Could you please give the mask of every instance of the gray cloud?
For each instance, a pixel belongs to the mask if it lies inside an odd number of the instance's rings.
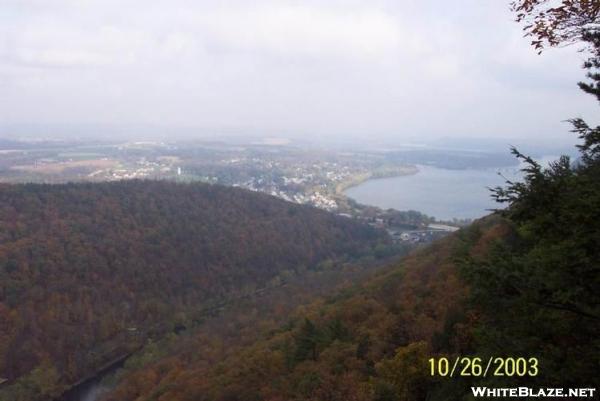
[[[358,137],[407,138],[446,136],[503,136],[538,135],[547,138],[561,137],[568,128],[560,121],[576,115],[594,116],[596,104],[578,92],[575,82],[584,76],[580,69],[581,57],[574,48],[553,50],[537,57],[508,11],[508,1],[489,2],[466,0],[449,2],[427,1],[233,1],[227,2],[174,0],[170,1],[62,0],[4,0],[0,15],[0,123],[56,123],[151,124],[208,127],[247,127],[257,133],[261,131]]]

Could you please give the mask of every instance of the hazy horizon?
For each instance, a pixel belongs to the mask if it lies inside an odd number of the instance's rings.
[[[162,3],[58,0],[50,4],[39,0],[7,0],[0,11],[0,136],[16,138],[39,135],[87,138],[140,138],[277,137],[339,142],[410,143],[429,142],[444,138],[492,138],[496,140],[570,144],[576,142],[563,120],[579,115],[593,121],[595,101],[581,93],[576,84],[583,79],[582,58],[575,47],[548,50],[540,56],[531,48],[505,2],[483,2],[475,0],[447,3],[427,1],[269,2],[196,2],[181,0]]]

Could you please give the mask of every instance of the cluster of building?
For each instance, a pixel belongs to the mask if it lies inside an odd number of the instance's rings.
[[[410,230],[395,228],[386,229],[394,241],[400,243],[400,242],[409,243],[428,243],[445,236],[460,229],[457,227],[440,224],[429,224],[425,229],[415,230]]]
[[[238,158],[221,161],[229,165],[236,164],[245,164],[245,169],[257,171],[255,176],[240,182],[235,182],[230,185],[256,191],[264,192],[291,202],[302,204],[309,204],[330,211],[337,211],[339,206],[335,198],[337,185],[352,176],[352,172],[349,167],[330,162],[316,163],[303,163],[299,160],[294,160],[294,163],[251,158],[243,160]],[[219,182],[218,178],[215,182]]]
[[[126,164],[122,164],[117,168],[109,168],[96,170],[86,176],[89,178],[113,181],[117,180],[138,179],[157,177],[169,177],[174,175],[181,176],[182,172],[181,167],[175,167],[170,163],[155,161],[149,161],[145,158],[141,158],[134,163]]]

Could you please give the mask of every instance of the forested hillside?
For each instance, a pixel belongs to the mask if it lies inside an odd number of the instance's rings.
[[[116,183],[49,185],[4,185],[0,187],[0,378],[9,379],[0,389],[5,398],[30,400],[41,394],[56,396],[68,385],[93,372],[104,364],[139,347],[147,338],[182,329],[202,311],[217,307],[227,300],[251,294],[265,287],[285,284],[286,278],[301,275],[328,260],[341,260],[370,252],[379,244],[379,251],[388,244],[386,235],[365,225],[312,208],[295,205],[258,193],[211,185],[142,181]]]
[[[477,223],[477,231],[468,231],[442,240],[424,250],[418,251],[363,284],[297,310],[286,325],[271,328],[262,340],[238,349],[224,358],[214,360],[214,340],[206,339],[207,333],[174,344],[165,357],[139,370],[130,372],[118,388],[107,400],[113,401],[152,400],[364,400],[422,400],[434,387],[427,363],[428,358],[438,353],[459,353],[472,350],[474,317],[469,308],[467,288],[453,259],[465,249],[475,253],[483,252],[506,234],[507,227],[497,219]]]
[[[505,274],[510,257],[494,272],[489,263],[498,262],[498,252],[507,252],[507,247],[519,252],[524,250],[518,227],[508,219],[491,216],[459,232],[411,255],[359,286],[345,290],[296,310],[285,325],[275,325],[267,319],[257,326],[263,329],[263,339],[248,344],[232,341],[224,352],[219,337],[206,332],[161,345],[148,347],[140,358],[145,363],[127,365],[120,384],[104,401],[214,401],[257,400],[406,401],[471,399],[469,386],[555,386],[592,387],[597,385],[598,341],[599,327],[596,320],[565,309],[548,307],[514,292],[496,277]],[[539,359],[539,374],[534,377],[444,377],[431,375],[430,358],[446,356],[451,359],[466,355],[485,359],[491,356],[514,357],[535,357]]]

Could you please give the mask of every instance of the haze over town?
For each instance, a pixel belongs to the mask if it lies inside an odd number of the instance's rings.
[[[518,138],[551,143],[574,143],[564,120],[576,116],[591,118],[595,101],[581,96],[575,82],[583,78],[577,47],[548,50],[541,58],[531,49],[504,1],[462,0],[458,2],[410,1],[265,1],[249,2],[146,1],[4,0],[0,13],[0,134],[4,136],[183,138],[239,136],[269,136],[353,141],[416,142],[442,137],[491,138],[513,143]]]

